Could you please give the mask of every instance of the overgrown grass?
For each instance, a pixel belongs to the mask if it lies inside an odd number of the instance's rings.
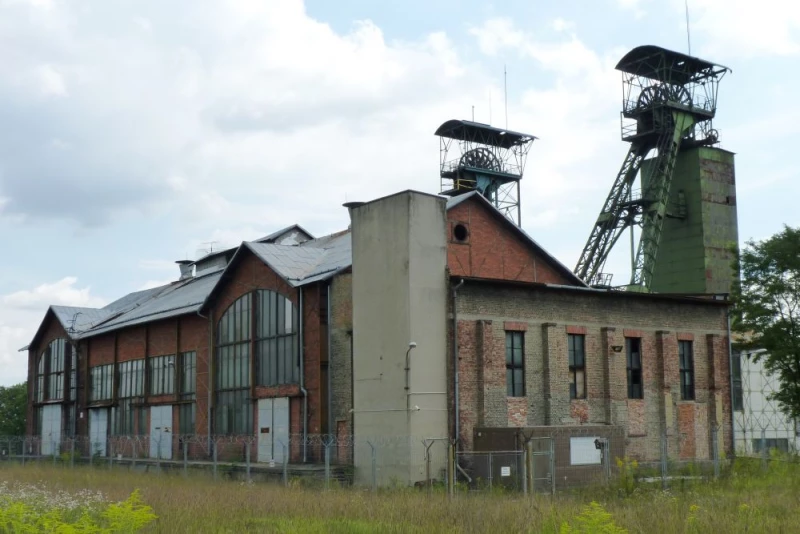
[[[108,502],[125,501],[136,488],[143,502],[150,506],[158,518],[145,526],[141,532],[175,532],[378,533],[474,533],[482,532],[605,533],[800,532],[800,464],[787,460],[773,460],[765,472],[759,461],[737,460],[716,483],[699,482],[677,485],[665,492],[657,485],[645,484],[638,478],[635,463],[623,465],[625,475],[609,486],[587,489],[556,497],[482,494],[460,494],[451,500],[443,492],[408,489],[386,491],[375,494],[359,489],[326,490],[224,481],[215,482],[204,476],[157,475],[83,467],[73,469],[43,465],[0,465],[0,480],[23,486],[45,486],[52,493],[100,492]]]

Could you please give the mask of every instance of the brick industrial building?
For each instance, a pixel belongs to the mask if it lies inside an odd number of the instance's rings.
[[[443,468],[446,460],[418,454],[420,440],[452,440],[460,450],[520,447],[519,436],[546,436],[560,444],[554,460],[561,481],[601,464],[598,449],[650,462],[661,458],[706,459],[732,448],[730,331],[726,298],[731,280],[729,243],[738,241],[733,154],[715,147],[716,86],[727,68],[650,45],[629,51],[616,67],[623,72],[624,103],[622,135],[631,147],[574,270],[568,269],[522,230],[519,186],[532,136],[469,121],[447,121],[439,127],[441,195],[405,191],[372,201],[347,203],[351,224],[347,230],[317,239],[296,224],[263,238],[180,265],[180,279],[165,286],[129,295],[99,310],[51,306],[28,349],[30,392],[28,434],[41,436],[41,454],[53,454],[64,436],[88,436],[92,453],[108,454],[109,441],[120,435],[149,435],[147,446],[137,452],[115,446],[113,452],[171,458],[187,436],[208,436],[207,444],[194,439],[190,457],[254,458],[260,461],[318,462],[319,450],[308,446],[314,435],[352,444],[336,460],[353,463],[360,480],[375,462],[380,481],[418,482]],[[623,231],[640,227],[640,247],[632,262],[631,284],[613,289],[602,269]],[[375,459],[367,449],[381,438],[394,438]],[[634,179],[641,170],[642,193],[633,194]],[[228,436],[221,449],[210,436]]]
[[[257,436],[251,451],[253,460],[283,459],[276,440],[327,434],[343,439],[380,436],[454,436],[457,430],[464,451],[472,448],[475,427],[604,427],[622,430],[625,454],[644,460],[658,458],[659,438],[664,431],[679,458],[709,458],[711,429],[719,426],[720,447],[731,448],[726,302],[712,299],[591,289],[476,192],[449,198],[407,191],[368,203],[349,206],[352,228],[317,240],[297,225],[180,267],[180,279],[166,286],[128,295],[100,310],[51,306],[28,349],[30,382],[29,435],[42,435],[42,453],[50,453],[63,436],[90,436],[95,453],[106,454],[106,443],[118,435],[150,435],[150,456],[172,457],[184,435]],[[319,461],[319,456],[293,445],[290,462]],[[411,457],[401,471],[413,482],[423,475]],[[233,439],[221,454],[232,459],[242,458],[242,447]],[[458,403],[453,402],[456,381],[452,361],[458,360]],[[210,450],[198,446],[192,457],[207,458]],[[458,347],[451,345],[455,311]],[[408,357],[408,342],[418,343]],[[352,460],[360,464],[357,446]]]

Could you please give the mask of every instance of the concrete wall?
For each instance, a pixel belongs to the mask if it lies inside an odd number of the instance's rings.
[[[409,484],[425,478],[421,439],[447,436],[445,345],[446,280],[445,203],[440,197],[412,192],[405,192],[350,208],[353,245],[352,289],[353,299],[353,352],[355,460],[357,480],[369,481],[371,456],[364,440],[377,437],[382,440],[381,454],[377,458],[379,484],[394,480]],[[406,374],[406,355],[411,341],[418,345],[410,354],[410,371]]]
[[[712,425],[720,424],[719,444],[731,450],[730,396],[725,307],[718,304],[679,301],[627,294],[602,294],[528,286],[504,287],[493,283],[467,282],[458,292],[460,396],[460,435],[464,448],[470,449],[473,427],[608,424],[626,427],[626,449],[630,456],[641,460],[658,459],[661,432],[666,429],[672,455],[682,458],[709,458]],[[505,331],[524,331],[524,350],[526,397],[506,397],[505,366]],[[587,399],[569,400],[567,337],[569,333],[585,334]],[[625,345],[625,337],[639,337],[642,341],[644,399],[628,399],[626,352],[614,353],[612,346]],[[694,340],[696,400],[683,402],[680,397],[678,339]]]

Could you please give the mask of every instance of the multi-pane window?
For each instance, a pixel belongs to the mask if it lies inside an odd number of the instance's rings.
[[[692,341],[684,340],[680,340],[678,343],[680,366],[680,378],[681,400],[695,400],[694,368]]]
[[[732,399],[732,408],[736,411],[743,411],[743,391],[742,378],[741,353],[735,353],[732,357],[732,380],[733,384]]]
[[[66,339],[60,338],[52,341],[40,356],[37,368],[35,397],[38,402],[50,400],[60,400],[64,398],[65,374],[72,352],[72,346]],[[69,391],[70,399],[72,391]],[[73,379],[74,384],[74,372]]]
[[[643,394],[642,368],[641,345],[641,338],[626,338],[627,370],[628,399],[643,399]]]
[[[90,369],[90,379],[91,383],[90,392],[90,402],[108,400],[112,399],[113,381],[113,364],[97,366]]]
[[[181,368],[179,389],[180,393],[180,399],[184,401],[191,401],[179,405],[179,433],[185,435],[195,434],[195,422],[196,406],[195,402],[196,382],[196,351],[185,352],[180,354],[180,364]]]
[[[297,345],[297,320],[294,306],[291,301],[273,291],[259,290],[256,294],[256,377],[258,385],[271,386],[297,382],[299,378],[299,371]]]
[[[181,355],[180,393],[180,395],[190,395],[192,399],[196,390],[196,351],[182,352]]]
[[[569,366],[570,388],[570,399],[586,399],[585,354],[585,336],[581,334],[568,334],[568,354]]]
[[[508,331],[506,334],[506,374],[507,396],[516,397],[523,397],[525,394],[524,379],[524,350],[523,345],[524,341],[523,332],[517,331]]]
[[[128,398],[142,396],[144,391],[144,359],[138,359],[119,363],[118,368],[119,385],[118,394],[118,398]]]
[[[296,309],[290,300],[272,291],[266,290],[257,290],[241,297],[231,305],[218,322],[215,369],[216,407],[216,432],[225,434],[250,433],[252,429],[252,401],[249,397],[248,391],[252,381],[255,385],[270,386],[296,383],[299,379],[298,315]],[[254,365],[255,376],[250,377],[251,361]],[[253,345],[255,354],[250,354]]]
[[[217,392],[215,414],[215,429],[218,434],[248,434],[252,432],[252,403],[249,399],[250,373],[250,344],[252,300],[252,294],[246,294],[233,303],[220,319],[218,327],[216,369],[216,388]]]
[[[175,370],[175,359],[174,355],[151,357],[149,361],[150,383],[150,395],[157,395],[174,394]]]

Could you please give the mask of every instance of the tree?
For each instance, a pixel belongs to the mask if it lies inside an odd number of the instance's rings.
[[[754,361],[763,361],[764,369],[778,379],[781,388],[770,396],[785,414],[792,418],[800,418],[800,229],[784,226],[784,230],[761,242],[747,241],[745,249],[738,254],[739,279],[734,285],[732,297],[734,303],[732,329],[744,336],[746,347],[766,349],[753,357]]]
[[[20,436],[25,434],[26,426],[27,390],[27,384],[24,382],[13,386],[7,387],[0,386],[0,436]]]

